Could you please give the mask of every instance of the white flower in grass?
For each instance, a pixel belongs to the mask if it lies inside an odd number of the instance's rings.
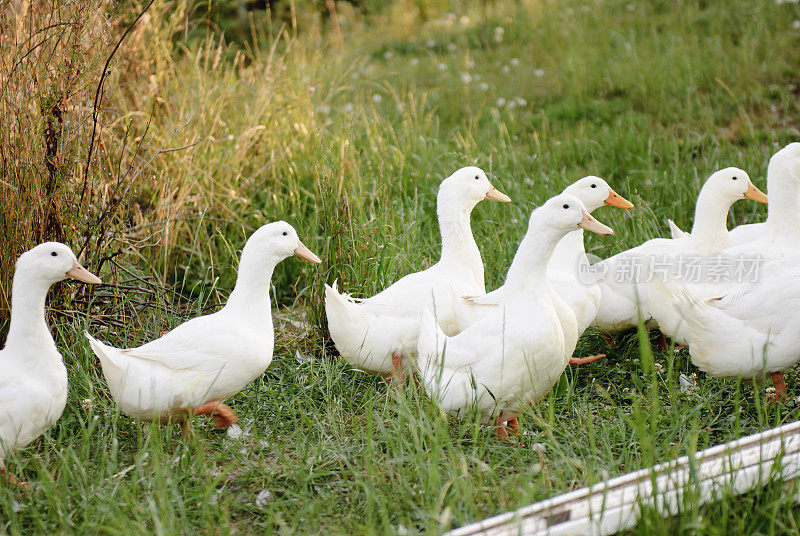
[[[504,74],[506,74],[510,72],[510,67],[507,65],[503,65],[501,69]]]
[[[392,58],[394,54],[390,51],[386,51],[383,55],[384,59],[388,60]]]
[[[81,401],[81,407],[86,411],[90,411],[93,407],[93,400],[90,398],[86,398]]]
[[[372,95],[372,101],[377,104],[381,102],[382,102],[383,96],[377,93]]]
[[[25,504],[18,501],[13,501],[12,506],[12,511],[15,513],[19,512],[27,507],[26,506]]]
[[[470,22],[469,16],[463,15],[459,18],[459,22],[463,25],[468,25]]]
[[[439,71],[446,71],[447,69],[447,65],[444,63],[439,63],[438,66],[437,65]]]
[[[544,443],[534,443],[531,445],[531,449],[536,452],[541,453],[545,452],[547,447]]]
[[[767,395],[771,395],[770,396],[775,394],[776,390],[774,386],[768,386],[765,391]]]
[[[539,77],[543,77],[545,73],[546,72],[542,69],[535,69],[533,72],[534,76]]]
[[[453,43],[449,43],[447,47],[448,51],[453,52],[455,52],[457,49],[457,45]]]
[[[697,391],[696,373],[693,373],[687,376],[686,374],[682,373],[679,376],[680,391],[683,393],[689,393]]]
[[[470,69],[475,67],[475,63],[474,60],[469,59],[467,63],[467,67],[470,68]]]
[[[521,97],[517,97],[514,99],[518,106],[523,107],[527,105],[527,100]]]
[[[517,58],[512,58],[510,61],[510,65],[515,67],[519,65],[520,64],[520,60]]]
[[[468,73],[461,73],[461,77],[462,83],[467,84],[469,84],[472,80],[472,76]]]
[[[432,39],[430,39],[426,42],[426,46],[429,48],[434,48],[436,45],[436,41]]]
[[[400,113],[402,113],[404,110],[404,104],[401,102],[397,102],[396,105],[396,111]]]
[[[515,109],[517,106],[517,102],[514,100],[512,100],[507,103],[507,108],[510,109]]]
[[[412,58],[410,61],[410,65],[414,67],[415,67],[418,65],[419,65],[420,60],[417,58]]]
[[[227,438],[234,440],[240,439],[241,437],[245,437],[251,435],[244,430],[237,424],[233,424],[227,428],[226,433]]]
[[[489,84],[485,82],[481,82],[479,86],[479,89],[482,91],[488,91],[489,87]]]
[[[654,363],[654,370],[658,373],[662,372],[663,370],[663,365],[660,363]]]
[[[500,26],[496,26],[493,31],[495,35],[500,35],[504,34],[504,28]]]
[[[330,113],[331,109],[332,108],[328,105],[323,105],[318,108],[320,113],[326,115]]]
[[[501,97],[498,97],[496,101],[496,106],[499,108],[505,106],[506,102],[506,99]]]
[[[793,29],[798,30],[800,30],[800,20],[794,20],[791,25]]]
[[[534,183],[534,179],[530,177],[526,177],[523,181],[525,185],[532,186]]]
[[[354,107],[355,106],[351,103],[346,103],[343,108],[343,111],[346,113],[350,113],[353,111]]]
[[[257,494],[255,501],[255,503],[258,508],[264,508],[271,499],[272,495],[271,491],[264,489]]]

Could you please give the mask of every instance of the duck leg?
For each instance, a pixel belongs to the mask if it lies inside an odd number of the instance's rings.
[[[510,431],[510,435],[514,435],[518,436],[521,435],[521,432],[517,417],[508,420],[506,426]]]
[[[580,365],[587,364],[602,358],[606,357],[606,354],[599,354],[581,358],[571,357],[569,361],[569,365]]]
[[[662,351],[667,351],[669,348],[669,346],[666,335],[663,332],[659,334],[658,340],[656,346],[657,350]]]
[[[775,393],[771,395],[770,400],[774,402],[782,399],[787,396],[786,388],[784,378],[783,372],[772,372],[771,376],[775,389]]]
[[[404,373],[402,369],[402,355],[395,351],[392,354],[392,362],[395,374],[394,378],[402,382],[405,378]]]
[[[506,426],[502,411],[494,418],[494,435],[497,440],[501,442],[514,444],[516,441],[510,438],[508,429],[514,430],[513,426],[516,426],[518,431],[518,423],[516,418],[512,419],[516,424],[512,426]],[[509,420],[509,425],[511,424]]]
[[[214,420],[215,428],[227,428],[238,422],[238,417],[232,409],[218,400],[213,400],[203,404],[196,408],[189,410],[190,414],[199,415],[211,415]]]

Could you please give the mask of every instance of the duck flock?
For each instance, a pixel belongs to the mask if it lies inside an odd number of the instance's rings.
[[[471,210],[484,199],[510,203],[511,199],[494,188],[481,168],[465,166],[441,182],[436,203],[443,250],[439,262],[424,271],[409,274],[373,297],[358,300],[326,284],[325,305],[331,337],[342,357],[353,366],[374,374],[401,379],[411,374],[443,411],[456,415],[477,410],[502,442],[519,433],[518,413],[545,396],[569,364],[584,364],[604,356],[573,356],[580,335],[591,326],[608,335],[640,325],[657,329],[688,349],[693,363],[713,377],[772,378],[777,399],[787,395],[782,373],[800,360],[800,323],[795,315],[800,301],[800,143],[790,143],[771,157],[767,173],[768,197],[753,185],[746,171],[733,167],[714,172],[707,180],[698,196],[692,230],[686,233],[670,221],[672,238],[656,238],[600,262],[590,263],[584,250],[583,230],[609,236],[614,231],[590,215],[604,204],[624,209],[634,206],[599,177],[585,176],[534,210],[502,286],[486,294],[483,261],[470,227]],[[268,289],[275,265],[293,255],[318,264],[322,261],[302,243],[292,225],[279,220],[255,230],[242,250],[235,287],[221,311],[189,320],[154,341],[135,348],[117,349],[85,333],[92,351],[98,356],[109,390],[124,413],[135,419],[180,423],[186,436],[192,434],[188,418],[197,414],[211,415],[219,429],[236,424],[238,415],[224,402],[262,374],[272,361],[275,340]],[[6,470],[3,460],[11,452],[34,441],[61,416],[67,401],[67,370],[45,320],[45,297],[53,283],[69,278],[95,285],[102,281],[81,266],[69,246],[48,241],[19,256],[13,280],[11,322],[4,348],[0,352],[0,472],[11,482],[24,485]],[[730,206],[741,198],[769,204],[767,221],[726,229]]]

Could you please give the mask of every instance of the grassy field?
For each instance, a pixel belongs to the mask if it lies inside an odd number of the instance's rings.
[[[617,231],[613,237],[588,236],[587,249],[602,258],[667,232],[666,217],[690,228],[696,195],[704,179],[719,167],[741,166],[763,191],[768,156],[800,135],[800,4],[774,1],[610,2],[495,2],[473,8],[441,2],[423,20],[409,1],[366,20],[340,6],[341,39],[312,21],[300,28],[259,25],[252,36],[231,44],[212,30],[192,29],[201,36],[183,41],[164,7],[157,5],[127,45],[167,50],[153,61],[130,64],[119,58],[108,87],[121,97],[105,112],[105,146],[110,154],[124,154],[126,128],[136,137],[139,173],[109,242],[89,262],[119,250],[98,275],[119,285],[99,289],[75,305],[76,315],[51,315],[51,328],[70,372],[70,396],[63,418],[45,436],[7,461],[10,470],[41,485],[32,492],[0,486],[0,532],[11,534],[432,534],[800,417],[796,372],[786,374],[790,400],[768,405],[763,385],[716,380],[697,373],[695,389],[680,389],[679,374],[696,374],[685,352],[651,352],[636,333],[624,334],[613,349],[594,331],[582,336],[576,355],[605,352],[608,359],[566,371],[549,396],[524,414],[525,441],[519,445],[500,444],[475,420],[449,420],[411,385],[391,385],[347,367],[327,341],[322,306],[322,283],[334,281],[357,295],[371,295],[407,273],[429,266],[439,254],[435,196],[439,181],[463,165],[480,165],[499,189],[512,197],[512,205],[481,203],[473,213],[473,230],[484,258],[489,290],[500,284],[533,208],[580,176],[596,173],[637,206],[630,211],[602,208],[594,214]],[[232,440],[198,417],[194,440],[184,441],[178,429],[134,422],[114,407],[97,362],[80,333],[85,329],[113,344],[132,347],[203,311],[214,310],[232,288],[238,252],[251,229],[273,219],[287,219],[325,263],[318,268],[291,258],[278,267],[273,280],[276,323],[276,358],[265,374],[229,402],[249,434]],[[665,521],[646,513],[632,534],[797,534],[800,530],[796,487],[774,484],[741,497],[727,497],[701,509],[689,499],[680,515]],[[764,219],[766,208],[742,201],[731,209],[731,225]],[[193,147],[156,155],[156,147],[177,148],[196,143]],[[7,310],[1,310],[0,333],[7,331]]]

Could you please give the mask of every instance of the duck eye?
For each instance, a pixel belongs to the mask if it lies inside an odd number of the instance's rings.
[[[564,204],[563,207],[565,209],[569,209],[569,205],[568,204]]]
[[[477,174],[475,177],[475,180],[479,180],[480,178]]]
[[[598,186],[595,184],[591,184],[591,188],[595,188]]]
[[[282,234],[283,236],[287,236],[288,234],[285,230]]]
[[[52,253],[51,251],[51,256],[55,257],[56,255],[57,257],[57,252],[53,251]]]
[[[732,180],[735,180],[733,181],[737,180],[737,178],[735,175],[733,178],[732,176]]]

